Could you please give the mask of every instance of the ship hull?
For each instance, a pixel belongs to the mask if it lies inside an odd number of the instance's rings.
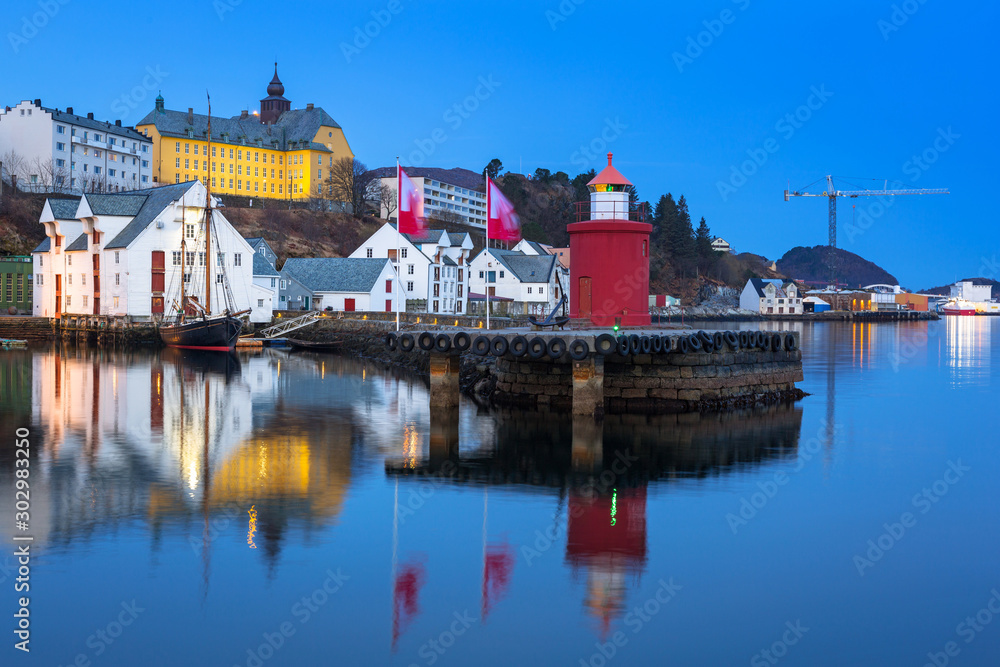
[[[181,324],[164,325],[159,328],[160,337],[167,346],[182,349],[218,351],[231,351],[235,349],[236,342],[242,327],[242,323],[239,319],[230,317],[222,317],[212,319],[192,321]]]

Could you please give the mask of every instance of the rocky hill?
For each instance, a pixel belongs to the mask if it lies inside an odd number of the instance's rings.
[[[779,272],[792,279],[809,282],[829,282],[831,277],[829,265],[830,247],[818,245],[813,247],[796,247],[788,251],[781,259],[777,260],[776,265]],[[875,264],[853,253],[839,248],[834,249],[835,275],[838,283],[851,287],[859,287],[875,284],[899,284],[894,276]]]
[[[961,282],[970,281],[977,285],[992,285],[992,295],[995,299],[1000,293],[1000,281],[981,277],[976,278],[963,278]],[[924,289],[919,293],[950,296],[950,290],[953,284],[949,284],[941,286]]]

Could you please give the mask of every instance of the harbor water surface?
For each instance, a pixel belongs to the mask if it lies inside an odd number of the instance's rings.
[[[356,358],[272,349],[232,356],[58,346],[0,353],[0,512],[3,664],[92,665],[660,665],[995,665],[1000,648],[1000,516],[995,379],[1000,359],[1000,319],[966,317],[914,323],[745,324],[802,331],[805,400],[727,414],[636,416],[608,415],[601,424],[563,414],[485,410],[465,398],[456,412],[430,412],[425,382]],[[14,650],[14,431],[31,430],[31,654]]]

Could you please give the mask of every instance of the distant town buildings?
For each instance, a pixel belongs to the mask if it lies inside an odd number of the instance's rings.
[[[32,257],[28,256],[0,256],[0,314],[28,314],[32,313],[33,289]]]
[[[961,299],[972,302],[987,302],[991,300],[992,296],[992,286],[989,284],[977,284],[972,281],[959,281],[950,287],[950,298]]]
[[[209,154],[208,115],[196,114],[191,106],[186,112],[167,109],[162,94],[156,98],[155,107],[135,127],[152,141],[153,182],[161,184],[185,182],[196,179],[211,187],[213,194],[222,194],[289,199],[329,197],[333,194],[326,180],[339,160],[354,157],[341,127],[325,110],[310,103],[303,109],[292,109],[275,67],[275,74],[267,88],[268,95],[260,101],[260,112],[251,114],[246,111],[234,117],[212,116],[211,156]]]
[[[40,98],[0,109],[0,159],[4,180],[9,183],[16,182],[18,189],[39,192],[111,192],[149,188],[152,184],[152,142],[134,129],[122,126],[120,121],[95,120],[93,112],[84,116],[76,115],[71,106],[64,111],[43,106]]]
[[[729,243],[725,240],[720,237],[716,237],[711,243],[712,250],[719,252],[734,253],[734,252]]]
[[[460,232],[447,232],[443,230],[428,230],[419,237],[409,234],[397,235],[395,224],[387,223],[365,241],[351,254],[350,258],[388,258],[398,267],[401,283],[402,295],[409,305],[406,310],[442,314],[461,314],[466,313],[469,289],[468,262],[474,246],[469,234]],[[399,255],[397,262],[397,244]]]
[[[47,238],[33,250],[34,316],[59,317],[63,314],[129,316],[138,320],[148,320],[176,313],[182,280],[188,295],[205,291],[206,272],[213,277],[211,285],[213,312],[223,311],[227,292],[232,295],[234,311],[251,309],[253,273],[252,249],[217,209],[214,213],[214,228],[210,270],[206,266],[205,239],[200,233],[207,191],[199,181],[115,194],[88,193],[78,198],[46,200],[40,219]]]
[[[434,168],[404,167],[404,171],[410,177],[418,191],[422,191],[424,196],[424,212],[427,217],[448,221],[452,220],[485,228],[486,222],[486,203],[485,184],[482,174],[461,168],[446,169]],[[396,167],[384,167],[373,170],[374,174],[382,183],[398,193]],[[380,216],[385,219],[392,219],[396,211],[390,211],[383,201]]]
[[[504,314],[511,315],[549,315],[564,293],[565,278],[559,280],[562,273],[555,256],[545,253],[528,254],[522,251],[491,248],[488,256],[484,249],[470,263],[470,289],[476,296],[476,311],[485,306],[485,296],[500,297]]]
[[[778,279],[772,279],[750,278],[740,295],[740,308],[762,314],[799,314],[803,312],[802,301],[796,284],[790,281]]]

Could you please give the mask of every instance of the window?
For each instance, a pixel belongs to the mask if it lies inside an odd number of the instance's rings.
[[[540,295],[544,294],[544,287],[539,287],[538,290],[538,294]]]
[[[66,298],[66,306],[69,307],[71,306],[71,299],[72,295],[67,295]]]
[[[259,308],[263,308],[264,306],[264,300],[262,299],[258,299],[257,302],[257,307]]]
[[[121,274],[117,273],[115,275],[115,285],[118,286],[120,285],[120,275]]]
[[[180,168],[181,165],[180,164],[181,158],[177,157],[179,158],[175,158],[175,168]]]
[[[479,278],[482,279],[485,277],[484,271],[479,271]]]
[[[39,286],[43,285],[43,275],[39,274],[37,276],[37,283]]]
[[[241,253],[234,253],[233,260],[234,266],[238,267],[242,265],[242,258]]]
[[[286,280],[282,279],[280,282],[280,289],[286,289]]]
[[[193,152],[195,155],[199,154],[199,145],[197,144],[195,144]]]
[[[184,151],[186,154],[190,152],[190,145],[187,143],[185,143],[184,146]]]
[[[505,273],[502,269],[500,272],[499,270],[499,276],[502,280],[505,276]]]
[[[190,239],[195,239],[195,225],[189,223],[185,225],[185,238]]]
[[[532,293],[532,287],[528,286],[527,289],[527,293],[530,294]]]
[[[199,252],[198,255],[198,262],[199,266],[205,266],[205,253],[203,252]]]
[[[114,169],[109,169],[109,176],[113,177],[116,176],[116,170]]]
[[[57,125],[57,134],[65,134],[65,126],[59,125]]]
[[[414,273],[414,266],[413,264],[409,264],[407,270],[408,275],[413,275]]]
[[[408,281],[406,285],[406,290],[411,293],[414,289],[414,284],[412,281]]]
[[[218,284],[222,284],[223,282],[223,274],[216,274],[216,281],[214,281]]]
[[[181,251],[172,251],[172,266],[179,266],[182,260],[182,256]]]
[[[72,285],[73,284],[72,279],[72,274],[67,274],[67,283],[68,285]]]
[[[82,285],[86,285],[87,284],[86,281],[87,274],[86,273],[82,273],[81,275]]]
[[[287,301],[286,300],[285,294],[280,296],[280,301],[283,302]]]
[[[217,253],[217,265],[220,266],[224,266],[225,258],[225,254],[224,252],[221,252]]]
[[[373,258],[373,249],[371,248],[366,248],[366,257],[369,258]]]
[[[61,159],[57,159],[56,162],[56,166],[59,167],[64,167],[65,165],[65,160]]]
[[[67,255],[67,265],[72,266],[72,255]],[[57,246],[60,245],[57,241]]]
[[[180,153],[180,142],[175,142],[175,151],[176,153]]]
[[[392,287],[392,281],[391,279],[387,279],[385,283],[385,290],[387,293],[391,293],[393,288]]]
[[[61,151],[65,151],[65,144],[60,142],[57,142],[56,146],[57,150]]]
[[[183,279],[185,283],[190,283],[191,281],[191,273],[189,272],[184,274],[184,278]]]
[[[438,284],[434,284],[433,289],[433,296],[437,297],[440,296],[440,287]],[[437,306],[435,306],[435,310],[437,310]]]
[[[401,258],[407,258],[407,253],[408,249],[406,248],[401,248]]]
[[[434,302],[433,300],[433,311],[436,312],[439,310],[439,303],[436,299]]]
[[[184,161],[184,167],[185,169],[189,169],[190,167],[190,160],[186,158]]]

